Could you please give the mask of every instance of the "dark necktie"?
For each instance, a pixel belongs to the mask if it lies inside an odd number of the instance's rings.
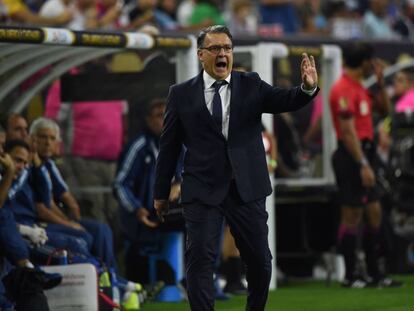
[[[219,92],[220,88],[228,82],[225,81],[217,81],[213,83],[215,90],[213,98],[212,106],[212,116],[220,131],[221,133],[222,129],[222,103],[221,98]]]

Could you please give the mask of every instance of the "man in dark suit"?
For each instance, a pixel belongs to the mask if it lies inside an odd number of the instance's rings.
[[[318,91],[317,76],[314,59],[303,54],[301,65],[302,85],[291,89],[273,87],[261,80],[257,73],[245,73],[232,71],[233,59],[233,48],[232,37],[226,26],[211,26],[201,31],[198,38],[198,56],[204,70],[194,78],[170,88],[157,162],[154,198],[154,206],[160,218],[167,212],[171,181],[182,144],[186,147],[181,198],[187,232],[186,259],[187,288],[191,310],[214,310],[213,272],[224,217],[230,227],[243,260],[247,266],[248,295],[247,310],[264,310],[267,298],[271,272],[271,255],[268,245],[267,213],[265,209],[265,199],[272,191],[270,184],[262,138],[261,113],[278,113],[300,109],[312,100]]]

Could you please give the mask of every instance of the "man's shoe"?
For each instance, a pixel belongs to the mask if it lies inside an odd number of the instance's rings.
[[[62,279],[62,275],[58,273],[47,273],[40,269],[40,268],[36,268],[34,269],[35,277],[40,283],[43,289],[47,290],[55,287],[61,283]]]
[[[230,296],[225,293],[221,291],[215,293],[215,300],[224,301],[229,300],[230,298]]]
[[[122,310],[125,311],[135,311],[140,310],[140,299],[138,293],[129,291],[127,292],[126,292],[123,298],[122,305]]]
[[[382,288],[397,288],[402,287],[404,283],[400,281],[396,280],[394,280],[388,277],[384,277],[384,278],[377,280],[376,283],[377,287]]]
[[[111,287],[111,282],[109,272],[105,271],[106,272],[102,272],[99,277],[99,286],[102,287]]]
[[[141,291],[143,292],[145,296],[145,300],[152,300],[156,298],[157,296],[165,286],[165,284],[163,281],[159,281],[153,284],[145,286],[145,290]]]
[[[227,293],[235,295],[245,295],[247,294],[247,290],[245,286],[241,283],[243,282],[230,282],[232,283],[227,283],[223,290],[226,294]]]
[[[369,287],[369,286],[368,282],[362,279],[358,278],[350,280],[344,280],[341,285],[342,287],[347,288],[355,288],[360,289]]]
[[[224,293],[219,284],[218,279],[216,279],[214,283],[215,291],[215,300],[219,300],[223,301],[231,299],[230,298],[230,296]]]

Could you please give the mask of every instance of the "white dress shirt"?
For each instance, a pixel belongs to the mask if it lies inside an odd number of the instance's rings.
[[[228,83],[220,87],[219,92],[222,104],[222,133],[227,140],[228,136],[229,123],[230,113],[230,106],[231,90],[230,86],[231,74],[224,80]],[[210,114],[212,114],[213,104],[213,100],[215,89],[213,83],[217,81],[209,75],[205,70],[203,73],[204,91],[205,101]]]

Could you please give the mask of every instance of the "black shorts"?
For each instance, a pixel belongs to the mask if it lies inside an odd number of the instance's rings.
[[[363,186],[360,174],[360,166],[353,158],[340,141],[338,144],[338,149],[333,153],[332,162],[339,194],[339,198],[341,205],[344,205],[354,207],[364,207],[367,203],[377,201],[379,200],[379,190],[377,185],[368,188]],[[376,151],[373,143],[369,141],[363,141],[361,145],[364,153],[369,162],[372,163]]]

